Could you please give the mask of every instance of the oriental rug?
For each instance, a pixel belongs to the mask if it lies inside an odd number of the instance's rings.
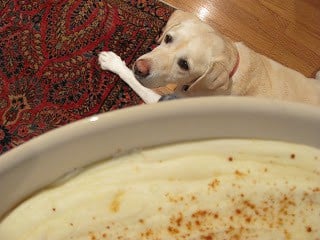
[[[1,0],[0,5],[0,154],[19,145],[32,138],[50,130],[74,121],[99,113],[141,104],[141,99],[124,83],[116,75],[101,70],[97,62],[97,54],[104,50],[111,50],[118,54],[129,65],[139,56],[150,50],[154,45],[157,37],[174,9],[160,2],[152,0]]]

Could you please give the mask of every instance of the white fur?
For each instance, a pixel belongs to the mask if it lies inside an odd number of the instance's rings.
[[[314,77],[318,80],[320,80],[320,72],[319,70],[316,74],[316,77]]]
[[[104,51],[99,54],[99,56],[98,60],[100,65],[103,70],[107,70],[112,72],[116,74],[132,88],[141,98],[146,104],[154,103],[158,102],[161,96],[150,89],[143,86],[137,81],[133,73],[126,65],[124,61],[122,61],[120,57],[113,52],[112,51],[106,52]]]

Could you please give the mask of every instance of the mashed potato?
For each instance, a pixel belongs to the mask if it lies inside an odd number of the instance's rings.
[[[24,202],[3,219],[0,225],[0,240],[62,240],[151,239],[157,240],[188,239],[320,239],[320,151],[310,147],[279,142],[251,140],[207,140],[166,146],[140,151],[121,157],[104,161],[88,168],[79,175],[64,183],[44,190]]]

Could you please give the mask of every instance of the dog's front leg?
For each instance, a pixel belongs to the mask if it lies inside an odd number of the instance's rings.
[[[110,51],[108,52],[100,52],[98,60],[100,65],[103,70],[108,70],[115,73],[132,88],[141,98],[146,104],[154,103],[158,102],[161,97],[161,96],[150,89],[143,86],[137,81],[132,71],[126,66],[125,62],[123,62],[119,56],[114,53]]]

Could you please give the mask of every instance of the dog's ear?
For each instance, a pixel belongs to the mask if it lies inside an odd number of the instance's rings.
[[[157,41],[160,43],[166,35],[168,31],[169,31],[173,28],[180,25],[183,21],[190,19],[197,19],[198,21],[198,18],[192,14],[181,10],[175,10],[170,17],[167,23],[163,29],[161,35]]]
[[[188,91],[193,92],[199,94],[212,94],[213,91],[215,95],[224,95],[229,94],[231,90],[232,82],[230,79],[230,74],[235,67],[238,61],[238,52],[236,48],[230,39],[223,37],[225,46],[223,53],[219,56],[213,57],[206,70],[204,74],[197,79],[189,88]]]
[[[197,94],[201,93],[205,94],[214,91],[216,95],[217,94],[223,94],[223,95],[227,94],[230,89],[231,83],[229,76],[229,73],[225,65],[225,60],[223,59],[214,59],[210,64],[204,74],[197,79],[188,89],[188,92],[192,93],[193,92]]]

